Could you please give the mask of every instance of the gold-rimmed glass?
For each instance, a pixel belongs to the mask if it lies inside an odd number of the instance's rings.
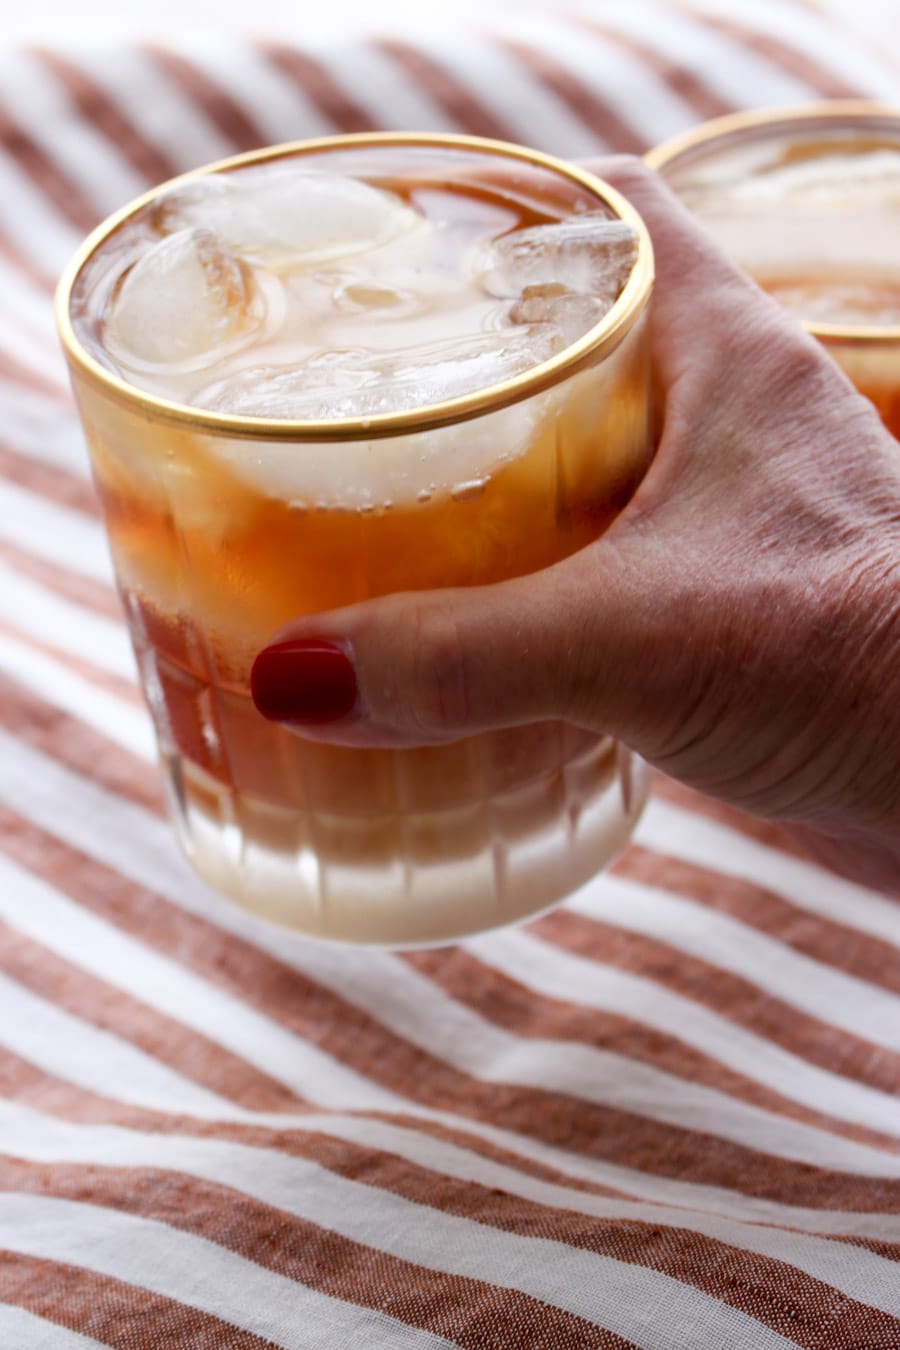
[[[249,698],[249,665],[273,632],[292,618],[394,591],[488,583],[545,567],[586,544],[606,527],[634,490],[649,459],[645,313],[652,285],[652,255],[645,227],[627,200],[585,171],[524,148],[472,138],[374,133],[269,148],[196,171],[217,174],[299,155],[312,167],[370,181],[499,194],[511,203],[533,203],[559,217],[598,210],[630,222],[637,237],[637,259],[623,291],[603,321],[550,360],[489,388],[413,410],[343,420],[297,421],[232,416],[172,402],[126,383],[106,360],[99,337],[98,306],[117,271],[109,262],[133,222],[191,174],[149,193],[106,222],[86,241],[59,284],[58,320],[104,511],[119,583],[156,732],[176,831],[190,862],[218,889],[258,915],[317,937],[394,945],[444,941],[519,918],[547,907],[605,865],[626,841],[647,791],[643,765],[614,743],[552,722],[410,751],[363,750],[309,743],[259,717]],[[240,464],[262,459],[292,485],[283,493],[250,484]],[[422,489],[417,477],[424,458],[433,464],[463,462],[466,472]],[[329,483],[338,471],[352,499],[329,500]]]

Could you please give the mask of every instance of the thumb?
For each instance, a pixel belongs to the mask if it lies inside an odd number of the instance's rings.
[[[625,737],[637,731],[634,690],[629,688],[638,633],[645,647],[651,601],[624,556],[605,538],[539,573],[487,586],[395,594],[293,622],[255,659],[252,676],[253,699],[262,715],[295,727],[306,735],[338,744],[407,746],[439,743],[484,730],[556,718]],[[642,680],[643,706],[648,681]]]

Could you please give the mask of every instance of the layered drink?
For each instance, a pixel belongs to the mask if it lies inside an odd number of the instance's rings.
[[[523,917],[552,903],[606,864],[628,837],[646,792],[643,766],[610,740],[552,722],[412,750],[357,749],[308,741],[260,717],[248,693],[251,662],[273,633],[291,619],[392,592],[490,583],[546,567],[594,541],[627,502],[646,467],[649,453],[644,313],[653,275],[647,235],[630,205],[590,176],[526,151],[461,139],[369,136],[287,147],[237,159],[173,182],[122,212],[89,240],[60,286],[60,322],[180,841],[196,869],[219,890],[263,917],[318,937],[395,945],[446,940]]]

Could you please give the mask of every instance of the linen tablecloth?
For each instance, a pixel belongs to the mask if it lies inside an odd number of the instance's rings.
[[[709,7],[614,0],[562,17],[505,15],[485,30],[393,34],[321,50],[304,38],[5,53],[0,64],[0,1340],[0,1350],[203,1347],[611,1350],[898,1350],[900,1327],[900,905],[830,875],[787,849],[776,831],[660,781],[633,844],[613,869],[540,921],[440,950],[401,954],[320,947],[261,926],[216,899],[182,863],[164,819],[148,718],[140,702],[88,469],[51,322],[51,284],[85,230],[150,183],[233,151],[338,129],[457,129],[522,141],[573,158],[610,148],[639,151],[696,121],[730,109],[850,94],[900,100],[900,74],[892,53],[867,46],[811,4],[769,0]]]

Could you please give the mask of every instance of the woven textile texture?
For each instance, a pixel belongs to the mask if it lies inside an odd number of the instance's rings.
[[[716,8],[611,0],[558,17],[508,15],[485,30],[384,36],[321,51],[304,40],[5,53],[0,78],[0,1350],[264,1350],[707,1350],[899,1350],[900,1338],[900,905],[825,872],[786,849],[776,831],[660,781],[634,842],[611,872],[535,923],[440,950],[400,954],[319,947],[282,935],[226,907],[187,872],[165,822],[152,744],[51,316],[52,283],[82,235],[104,215],[161,178],[238,150],[341,129],[452,129],[517,140],[575,159],[609,148],[638,152],[694,122],[736,108],[858,94],[900,101],[900,65],[804,1],[740,0]]]

